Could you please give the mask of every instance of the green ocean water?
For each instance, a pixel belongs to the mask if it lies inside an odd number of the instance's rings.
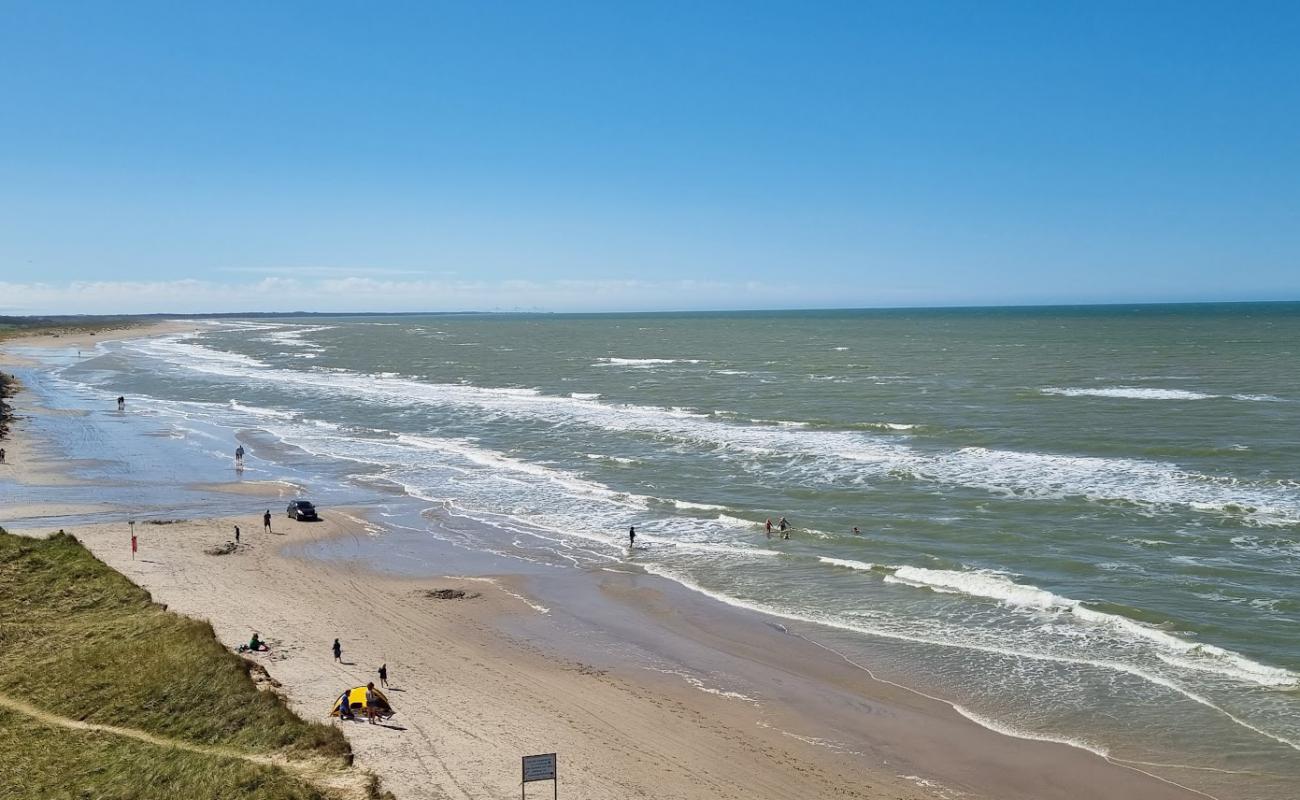
[[[471,547],[580,568],[632,563],[728,602],[824,627],[828,641],[923,690],[937,692],[989,727],[1080,744],[1120,759],[1257,772],[1246,778],[1209,777],[1201,785],[1235,787],[1225,796],[1286,797],[1300,762],[1300,305],[1253,305],[626,315],[468,315],[251,320],[210,324],[197,334],[106,345],[101,356],[63,370],[63,379],[95,386],[128,384],[162,414],[264,433],[300,452],[491,526]],[[791,539],[767,538],[762,522],[791,521]],[[638,527],[638,550],[624,547],[630,525]]]

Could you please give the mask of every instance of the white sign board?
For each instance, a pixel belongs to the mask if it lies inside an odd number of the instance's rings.
[[[535,781],[556,779],[556,753],[546,754],[522,757],[522,779],[525,783]]]

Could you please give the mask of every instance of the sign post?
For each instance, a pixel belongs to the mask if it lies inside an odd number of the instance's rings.
[[[530,782],[549,780],[553,782],[553,797],[558,799],[557,758],[556,753],[522,756],[521,800],[525,798],[526,784]]]

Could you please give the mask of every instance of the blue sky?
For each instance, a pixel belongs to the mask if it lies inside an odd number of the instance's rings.
[[[690,309],[1280,299],[1300,297],[1300,4],[1159,2],[1001,3],[384,3],[57,3],[0,1],[0,313],[245,310]]]

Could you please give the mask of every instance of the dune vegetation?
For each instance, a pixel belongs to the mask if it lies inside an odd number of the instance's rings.
[[[99,561],[71,536],[60,533],[41,540],[0,532],[0,754],[0,796],[8,798],[92,797],[97,798],[358,798],[379,796],[374,780],[351,767],[351,749],[337,727],[300,720],[264,680],[254,681],[256,666],[223,648],[208,624],[175,614],[152,601],[147,593]]]

